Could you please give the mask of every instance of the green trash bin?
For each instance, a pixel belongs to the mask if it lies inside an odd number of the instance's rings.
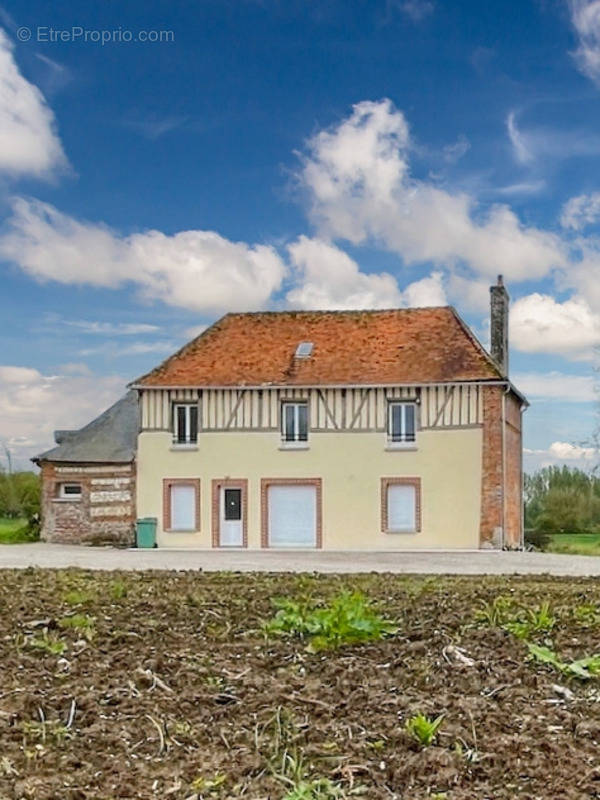
[[[149,517],[145,518],[137,519],[136,530],[136,544],[138,548],[154,548],[157,546],[156,541],[156,537],[157,519],[153,517]]]

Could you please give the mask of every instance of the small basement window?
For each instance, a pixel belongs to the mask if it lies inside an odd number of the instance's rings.
[[[176,403],[174,407],[173,417],[174,439],[174,444],[196,444],[198,433],[198,408],[197,404],[184,403]]]
[[[408,402],[390,402],[388,409],[388,442],[392,445],[401,446],[414,444],[416,440],[416,404]]]
[[[58,495],[60,499],[71,500],[80,500],[82,495],[82,486],[78,483],[63,483],[59,485],[59,491]]]

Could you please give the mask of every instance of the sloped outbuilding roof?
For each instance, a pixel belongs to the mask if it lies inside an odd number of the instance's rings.
[[[239,313],[228,314],[156,368],[132,384],[142,387],[171,387],[301,385],[367,385],[446,382],[503,379],[498,366],[452,307],[423,308],[364,311],[306,311]],[[295,352],[301,342],[313,344],[308,357],[298,358]]]
[[[32,460],[37,463],[42,461],[57,462],[96,463],[129,463],[135,458],[139,425],[138,399],[136,390],[130,390],[118,401],[94,420],[80,430],[55,431],[57,446],[39,455]]]

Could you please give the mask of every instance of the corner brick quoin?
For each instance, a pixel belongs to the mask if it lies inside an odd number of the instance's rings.
[[[483,386],[483,424],[480,547],[519,547],[521,537],[521,496],[522,474],[521,441],[521,418],[518,400],[511,394],[506,394],[503,386]],[[505,405],[504,434],[502,409],[503,397]]]
[[[42,488],[42,523],[41,538],[47,542],[94,544],[106,543],[121,546],[128,546],[134,544],[136,511],[135,504],[135,464],[58,464],[44,461],[41,465]],[[81,483],[82,490],[80,500],[60,500],[60,484],[67,483]]]

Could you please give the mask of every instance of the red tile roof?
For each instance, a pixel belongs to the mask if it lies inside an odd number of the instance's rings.
[[[501,375],[495,363],[451,306],[429,308],[374,311],[302,311],[239,313],[228,314],[149,373],[138,380],[135,385],[172,387],[290,385],[375,385],[499,379]],[[295,358],[295,351],[301,341],[313,342],[312,356],[304,359]]]

